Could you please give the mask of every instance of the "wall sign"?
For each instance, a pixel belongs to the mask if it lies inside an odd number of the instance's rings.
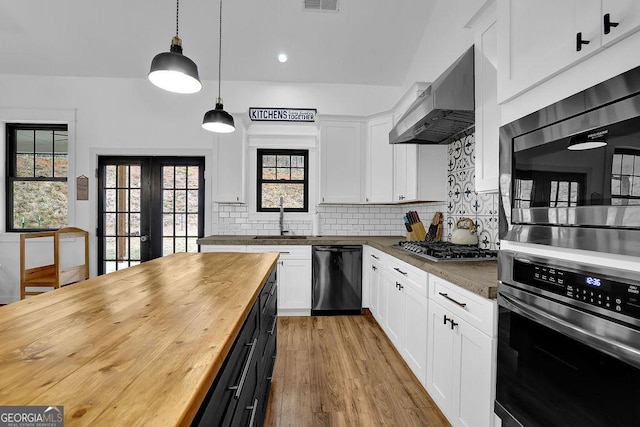
[[[76,190],[77,200],[87,200],[89,199],[88,188],[88,177],[82,175],[78,177],[77,178],[77,186]]]
[[[304,109],[276,108],[265,108],[251,107],[249,110],[249,116],[252,121],[268,121],[301,122],[314,122],[317,111],[316,109]]]

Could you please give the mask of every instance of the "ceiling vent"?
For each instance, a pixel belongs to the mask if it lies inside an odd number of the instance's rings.
[[[304,0],[304,10],[328,11],[338,11],[338,0]]]

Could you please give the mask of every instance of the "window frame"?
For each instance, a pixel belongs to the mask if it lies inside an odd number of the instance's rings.
[[[256,212],[279,212],[279,208],[262,208],[262,183],[286,184],[290,183],[295,184],[303,184],[303,208],[291,208],[285,207],[284,212],[309,213],[309,149],[272,149],[258,148],[256,151],[257,158],[256,177]],[[301,180],[266,180],[262,178],[263,158],[264,155],[302,156],[304,159],[304,178]]]
[[[13,223],[14,211],[14,199],[13,184],[16,182],[64,182],[67,186],[67,223],[69,223],[69,203],[71,196],[68,183],[68,177],[70,176],[71,156],[71,139],[69,135],[70,132],[68,123],[33,123],[5,122],[5,149],[6,157],[5,174],[6,178],[5,195],[5,228],[6,232],[29,232],[52,231],[57,228],[16,228]],[[67,174],[63,177],[17,177],[17,141],[16,132],[22,130],[66,131],[68,139],[67,142]]]

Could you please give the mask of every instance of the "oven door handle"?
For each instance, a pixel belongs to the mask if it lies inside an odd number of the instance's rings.
[[[504,307],[533,321],[563,333],[583,343],[640,368],[640,350],[623,344],[603,336],[597,335],[582,328],[557,317],[545,311],[522,302],[514,296],[507,295],[503,292],[498,294],[498,303]]]

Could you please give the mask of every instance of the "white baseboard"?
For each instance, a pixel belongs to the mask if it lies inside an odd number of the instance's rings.
[[[311,310],[309,309],[286,309],[278,308],[278,316],[310,316],[311,314]]]

